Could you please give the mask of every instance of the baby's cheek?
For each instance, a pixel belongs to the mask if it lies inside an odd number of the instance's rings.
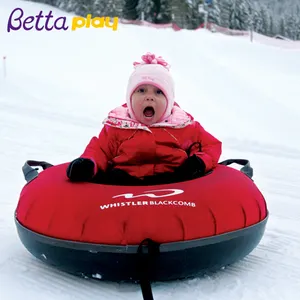
[[[156,113],[157,117],[158,117],[160,118],[163,114],[166,108],[163,104],[160,104],[156,106]]]
[[[142,103],[140,102],[135,102],[132,108],[135,114],[137,115],[141,115],[142,109]]]

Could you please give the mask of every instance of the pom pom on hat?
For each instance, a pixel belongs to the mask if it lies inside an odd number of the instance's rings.
[[[135,62],[133,63],[134,67],[135,67],[146,64],[159,64],[163,66],[168,70],[170,70],[170,66],[161,56],[157,57],[155,55],[148,52],[146,55],[144,55],[141,57],[143,61],[141,62]]]
[[[129,111],[131,118],[135,119],[134,114],[132,110],[131,99],[132,94],[139,85],[145,84],[149,84],[153,85],[162,90],[167,100],[167,106],[162,119],[167,118],[171,113],[172,109],[174,105],[174,82],[169,70],[170,70],[170,65],[160,56],[156,57],[155,54],[147,53],[140,58],[142,58],[142,62],[133,62],[134,70],[129,79],[127,89],[126,100]]]

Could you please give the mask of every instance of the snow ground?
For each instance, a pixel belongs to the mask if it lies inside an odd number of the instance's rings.
[[[300,269],[300,142],[298,130],[300,126],[299,86],[300,78],[300,51],[291,51],[250,42],[246,39],[201,31],[194,32],[141,28],[132,25],[120,26],[116,33],[109,29],[82,29],[74,32],[18,31],[9,33],[5,31],[9,14],[15,7],[22,7],[27,15],[36,15],[41,9],[48,13],[50,6],[13,0],[0,0],[0,58],[6,54],[7,75],[4,79],[2,60],[0,67],[0,183],[0,300],[35,299],[45,300],[130,299],[143,299],[138,285],[89,281],[67,275],[45,265],[35,259],[27,252],[18,239],[13,219],[13,215],[24,180],[21,169],[26,159],[45,160],[54,164],[68,161],[80,155],[91,136],[97,134],[101,128],[101,122],[111,108],[123,103],[127,79],[132,69],[132,62],[148,51],[160,54],[171,63],[177,87],[177,101],[185,109],[191,112],[206,128],[223,141],[223,154],[221,159],[234,158],[249,158],[254,169],[255,181],[266,197],[270,213],[270,217],[265,235],[259,246],[244,260],[211,276],[177,282],[153,284],[154,299],[163,300],[179,299],[208,300],[299,299]],[[53,8],[54,15],[68,15]]]

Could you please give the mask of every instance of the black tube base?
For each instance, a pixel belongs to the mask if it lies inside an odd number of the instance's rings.
[[[186,241],[159,245],[159,252],[150,256],[146,254],[139,254],[138,249],[139,245],[133,246],[114,246],[82,243],[56,239],[38,234],[21,225],[15,217],[18,234],[22,243],[31,254],[46,263],[68,273],[84,277],[112,281],[129,281],[136,282],[140,280],[142,274],[140,266],[147,262],[148,266],[147,277],[149,281],[164,281],[181,279],[203,275],[209,272],[216,271],[243,258],[251,252],[259,243],[263,236],[268,217],[266,217],[262,222],[247,228],[221,235],[192,241]]]

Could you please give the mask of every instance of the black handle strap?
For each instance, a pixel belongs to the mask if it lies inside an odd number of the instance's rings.
[[[227,166],[233,163],[234,163],[244,166],[239,170],[243,173],[251,179],[252,179],[253,175],[253,169],[250,164],[250,161],[245,159],[229,159],[221,162],[219,164]]]
[[[145,300],[154,300],[152,292],[151,283],[149,279],[149,276],[150,268],[152,265],[155,258],[155,256],[159,255],[159,251],[160,245],[152,240],[150,239],[144,239],[140,244],[138,248],[139,261],[138,264],[140,280],[140,284],[142,292],[143,298]]]
[[[44,171],[45,170],[48,168],[53,166],[53,165],[47,162],[43,161],[27,160],[29,161],[26,161],[22,168],[23,173],[26,181],[28,183],[34,179],[38,176],[38,168],[32,168],[35,167],[42,167]]]

